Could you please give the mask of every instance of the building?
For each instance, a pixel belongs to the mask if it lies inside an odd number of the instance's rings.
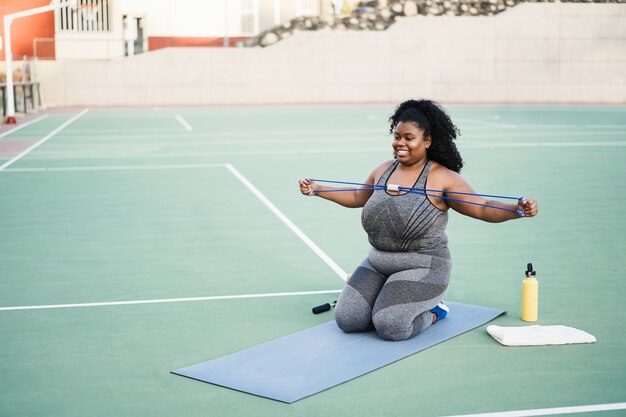
[[[253,36],[266,29],[301,15],[317,15],[331,11],[333,3],[329,0],[122,0],[68,0],[69,7],[16,20],[12,27],[13,58],[18,59],[24,56],[40,59],[112,59],[167,47],[184,46],[235,46],[237,41]],[[50,0],[0,0],[0,16],[50,4]],[[3,51],[0,57],[4,60]]]

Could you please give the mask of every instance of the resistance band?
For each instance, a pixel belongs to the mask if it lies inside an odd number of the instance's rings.
[[[382,190],[387,191],[387,190],[400,192],[413,193],[426,196],[464,203],[502,210],[516,213],[522,218],[524,215],[522,210],[517,210],[486,204],[478,203],[440,195],[431,194],[431,192],[440,192],[446,194],[452,194],[467,195],[503,199],[509,199],[521,202],[526,199],[523,197],[515,197],[498,195],[448,191],[434,189],[420,188],[412,188],[404,187],[394,184],[389,184],[385,185],[379,184],[370,184],[350,182],[330,180],[320,179],[316,179],[305,177],[305,180],[309,181],[359,186],[360,188],[344,188],[329,190],[312,190],[311,193],[334,192],[349,191]]]

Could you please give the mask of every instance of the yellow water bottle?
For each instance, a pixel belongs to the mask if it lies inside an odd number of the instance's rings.
[[[538,282],[536,278],[536,273],[533,269],[532,263],[528,263],[526,272],[525,273],[525,277],[522,284],[522,314],[521,316],[523,321],[534,322],[538,320]]]

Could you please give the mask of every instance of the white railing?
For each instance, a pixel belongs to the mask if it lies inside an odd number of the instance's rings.
[[[240,6],[241,20],[241,33],[247,35],[254,36],[260,32],[290,20],[298,16],[306,15],[310,16],[317,15],[321,13],[319,0],[241,0]]]
[[[56,32],[106,32],[111,31],[110,13],[109,0],[73,0],[73,6],[61,9],[56,11]]]

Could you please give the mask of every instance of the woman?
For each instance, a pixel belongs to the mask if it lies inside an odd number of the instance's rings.
[[[374,191],[371,186],[344,192],[323,192],[334,189],[306,178],[299,181],[301,194],[315,195],[347,207],[363,207],[362,223],[372,247],[368,256],[351,275],[338,300],[335,311],[335,318],[339,327],[346,332],[357,332],[375,329],[382,338],[389,340],[405,340],[418,334],[445,317],[450,309],[441,302],[449,283],[451,268],[451,260],[445,232],[450,208],[462,214],[488,222],[501,222],[522,217],[531,217],[537,215],[537,203],[531,198],[520,200],[515,205],[488,200],[475,194],[471,186],[458,174],[464,163],[454,143],[458,130],[444,110],[437,104],[429,100],[410,100],[400,104],[390,119],[394,159],[381,164],[366,178],[365,183],[388,187]],[[396,186],[413,189],[409,193]]]

